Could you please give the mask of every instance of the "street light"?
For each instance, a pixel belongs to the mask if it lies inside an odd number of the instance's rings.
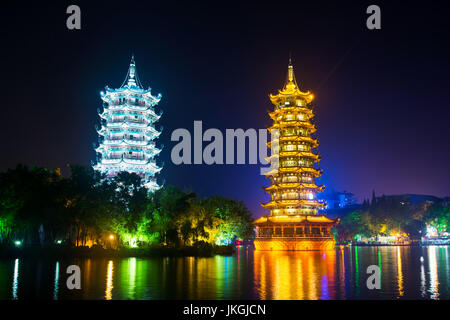
[[[21,244],[21,241],[15,241],[15,245],[18,246],[22,245]]]
[[[110,235],[109,237],[111,241],[112,240],[114,239],[114,235]]]

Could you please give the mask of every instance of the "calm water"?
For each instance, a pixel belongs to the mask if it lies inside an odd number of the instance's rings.
[[[78,259],[59,261],[22,259],[0,260],[0,299],[450,299],[450,255],[448,246],[431,246],[427,247],[357,247],[338,249],[328,252],[262,252],[254,251],[249,247],[238,247],[235,255],[229,257],[217,256],[210,258],[129,258],[109,260],[105,259]],[[82,289],[69,291],[66,287],[66,267],[71,264],[78,264],[82,272]],[[368,290],[366,286],[367,274],[367,266],[376,264],[381,268],[382,285],[380,290]]]

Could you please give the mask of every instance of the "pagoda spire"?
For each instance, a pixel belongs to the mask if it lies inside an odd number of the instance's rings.
[[[275,95],[269,94],[270,98],[273,103],[276,104],[276,102],[280,96],[285,96],[283,97],[294,95],[298,95],[304,97],[307,103],[309,103],[313,100],[314,96],[310,92],[309,90],[305,92],[301,91],[296,81],[291,55],[289,55],[288,70],[285,82],[283,88],[279,90],[279,94]]]
[[[297,88],[298,88],[295,77],[294,70],[292,63],[291,53],[289,56],[288,70],[287,79],[285,84],[284,89],[293,90]]]
[[[288,72],[288,81],[293,81],[294,79],[294,73],[293,69],[291,56],[289,57]]]
[[[130,88],[134,87],[138,88],[142,88],[139,79],[137,75],[136,65],[135,63],[134,54],[132,54],[132,55],[127,75],[125,80],[121,87],[127,86]]]

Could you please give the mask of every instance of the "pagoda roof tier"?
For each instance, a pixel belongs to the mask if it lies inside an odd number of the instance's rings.
[[[294,141],[302,142],[306,142],[311,144],[312,148],[314,148],[318,146],[318,142],[317,139],[314,139],[308,136],[292,135],[290,136],[281,136],[271,141],[268,141],[267,144],[269,148],[271,147],[271,143],[274,142]]]
[[[121,161],[121,162],[113,164],[107,164],[99,163],[95,166],[94,170],[107,171],[105,170],[112,171],[132,171],[139,172],[150,175],[153,175],[157,173],[162,170],[162,167],[158,167],[155,163],[148,163],[144,165],[129,162],[125,162]]]
[[[131,159],[122,157],[120,158],[114,159],[102,158],[101,163],[103,165],[117,165],[123,163],[133,165],[152,165],[152,158],[138,159]]]
[[[315,125],[308,121],[294,120],[291,120],[287,121],[276,121],[271,127],[267,127],[269,132],[274,129],[278,129],[288,127],[302,127],[310,129],[310,133],[315,133],[316,129]]]
[[[289,99],[296,98],[301,98],[305,100],[308,105],[314,98],[314,97],[309,90],[307,92],[303,92],[298,88],[296,84],[292,86],[292,83],[288,83],[282,90],[278,90],[278,94],[274,95],[270,94],[269,97],[272,103],[277,106],[285,101]]]
[[[146,188],[152,191],[155,191],[161,189],[162,186],[158,185],[156,181],[147,181],[149,182],[145,182],[144,185]]]
[[[151,144],[153,140],[138,141],[134,140],[124,139],[115,139],[111,140],[109,139],[105,139],[103,142],[104,145],[115,146],[146,146]]]
[[[255,225],[262,225],[274,223],[308,223],[333,224],[337,224],[341,221],[339,218],[331,219],[323,215],[311,216],[313,215],[291,215],[293,216],[285,215],[278,215],[276,216],[264,216],[257,219],[252,223]]]
[[[133,111],[134,112],[138,112],[141,113],[138,115],[149,116],[156,119],[162,118],[161,117],[163,113],[163,112],[156,113],[154,109],[150,107],[135,107],[127,105],[123,105],[125,106],[105,106],[103,107],[103,111],[100,115],[112,113],[119,111],[120,111],[127,115],[131,115]],[[132,114],[135,115],[137,114]]]
[[[139,128],[145,128],[154,125],[156,121],[151,120],[153,119],[143,118],[143,121],[136,122],[130,121],[134,119],[129,118],[123,119],[115,119],[115,121],[113,121],[113,120],[109,118],[105,120],[108,127],[116,127],[123,124],[127,124],[131,127],[138,129]]]
[[[150,141],[158,137],[161,133],[162,132],[158,131],[152,127],[138,128],[133,128],[136,129],[142,129],[146,131],[129,130],[125,130],[123,126],[110,127],[106,127],[102,126],[103,127],[96,132],[101,136],[105,136],[110,133],[118,134],[133,133],[138,135],[147,137]],[[115,128],[119,129],[117,130],[111,130]],[[152,128],[154,130],[149,130],[148,128]]]
[[[102,125],[101,129],[97,129],[97,133],[103,136],[104,136],[108,133],[117,134],[123,133],[122,134],[128,133],[129,134],[135,134],[140,136],[144,136],[148,138],[153,139],[155,135],[153,130],[148,130],[148,127],[140,128],[141,127],[131,128],[126,129],[128,130],[123,130],[122,127],[116,126],[118,127],[106,127]],[[160,131],[155,131],[158,132]]]
[[[304,206],[319,207],[323,207],[326,205],[323,203],[321,203],[316,200],[292,199],[293,200],[288,199],[284,199],[282,200],[274,200],[267,203],[261,203],[262,207],[270,209],[271,208],[276,208],[291,207],[293,206],[298,208]]]
[[[277,191],[289,189],[296,189],[300,190],[309,189],[315,189],[317,193],[318,192],[322,192],[323,191],[325,187],[322,185],[317,185],[314,183],[294,182],[290,183],[283,183],[273,184],[267,187],[263,187],[264,191],[271,193],[268,191]]]
[[[280,151],[279,154],[273,154],[265,158],[265,159],[268,163],[271,159],[275,158],[290,157],[303,157],[312,158],[316,160],[316,161],[320,161],[321,157],[319,155],[312,152],[298,151]]]
[[[99,147],[95,148],[95,151],[99,153],[110,152],[130,152],[128,151],[134,152],[143,153],[147,156],[153,156],[159,154],[161,151],[161,149],[157,148],[153,145],[150,144],[145,146],[130,146],[125,144],[119,145],[112,145],[104,144],[102,143]]]
[[[270,94],[269,96],[272,103],[278,105],[283,102],[287,99],[296,98],[300,98],[306,101],[307,104],[311,102],[314,98],[312,94],[311,94],[309,90],[305,92],[301,91],[298,86],[296,81],[292,64],[290,59],[289,61],[288,72],[285,84],[282,90],[278,90],[278,94],[274,95]]]
[[[308,107],[304,106],[284,106],[282,107],[278,107],[273,110],[275,111],[268,111],[269,116],[274,120],[278,120],[278,116],[288,113],[303,113],[308,114],[311,119],[314,115],[313,110]]]
[[[116,89],[112,89],[108,87],[104,87],[106,92],[101,92],[101,98],[104,102],[109,103],[113,100],[123,98],[135,98],[144,100],[148,105],[153,106],[158,104],[162,97],[161,93],[154,97],[151,93],[151,89],[149,88],[145,90],[143,89],[130,88],[124,87]]]
[[[122,130],[137,129],[145,129],[157,136],[162,132],[156,130],[151,123],[147,124],[135,124],[128,122],[120,122],[114,123],[108,122],[110,123],[106,123],[106,127],[109,128],[121,128]]]
[[[296,173],[300,173],[304,172],[311,173],[316,177],[322,176],[323,170],[319,170],[314,168],[302,167],[297,167],[299,166],[296,167],[279,167],[278,169],[274,169],[265,173],[266,176],[271,176],[276,175],[279,173],[277,172],[283,173],[287,172]]]
[[[162,111],[158,114],[156,114],[154,110],[150,108],[140,110],[129,108],[112,108],[104,107],[103,112],[99,113],[99,116],[104,119],[106,119],[109,115],[122,116],[120,115],[127,116],[132,116],[147,117],[145,118],[156,119],[153,121],[159,120],[162,114]],[[119,111],[122,113],[117,113]]]

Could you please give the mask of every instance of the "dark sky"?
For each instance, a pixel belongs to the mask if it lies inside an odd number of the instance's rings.
[[[131,54],[135,53],[137,68],[141,81],[163,97],[159,106],[165,112],[159,123],[165,127],[160,140],[165,146],[160,158],[165,164],[161,177],[169,184],[193,189],[202,196],[217,194],[245,201],[256,217],[263,213],[258,201],[267,201],[261,188],[269,182],[259,174],[260,165],[209,166],[205,165],[173,165],[169,153],[174,145],[169,138],[175,128],[193,129],[193,120],[203,120],[203,128],[263,128],[271,124],[267,111],[272,107],[267,95],[281,89],[286,75],[288,58],[291,51],[297,80],[303,90],[311,90],[316,96],[316,119],[324,174],[321,180],[329,189],[353,192],[360,200],[371,195],[373,188],[379,194],[415,193],[450,196],[449,100],[450,51],[448,11],[443,2],[428,1],[421,6],[403,3],[376,2],[382,9],[382,30],[371,31],[366,28],[366,7],[374,2],[345,1],[245,2],[223,2],[185,3],[162,1],[93,1],[23,2],[12,1],[1,4],[1,52],[2,124],[0,128],[3,146],[0,171],[20,163],[55,168],[71,163],[88,165],[95,157],[92,144],[98,140],[93,126],[98,122],[97,108],[101,108],[100,91],[107,85],[114,88],[120,86],[125,77]],[[66,27],[66,7],[71,4],[79,4],[82,14],[82,30],[70,32]]]

